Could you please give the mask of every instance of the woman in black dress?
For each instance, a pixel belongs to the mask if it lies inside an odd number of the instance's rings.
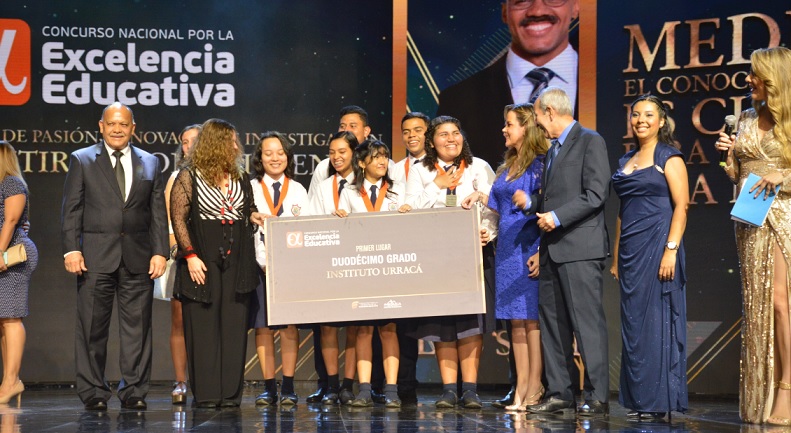
[[[171,193],[171,221],[178,245],[178,271],[174,294],[182,303],[190,383],[196,406],[206,408],[239,406],[242,396],[249,308],[251,296],[258,282],[258,278],[253,239],[256,228],[253,223],[260,225],[264,220],[255,207],[248,174],[242,170],[237,133],[233,125],[221,119],[210,119],[203,124],[201,133],[184,169],[179,172]]]

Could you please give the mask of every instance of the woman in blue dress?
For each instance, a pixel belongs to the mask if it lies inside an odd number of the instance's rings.
[[[683,157],[673,138],[673,122],[661,100],[655,96],[643,95],[632,103],[630,121],[634,135],[637,139],[637,147],[619,159],[619,168],[613,176],[613,187],[621,201],[617,223],[613,265],[610,271],[620,284],[622,335],[623,342],[620,381],[620,404],[630,410],[628,418],[640,420],[653,420],[662,418],[671,411],[685,412],[688,406],[686,370],[686,318],[684,250],[682,240],[686,224],[689,193],[687,173]]]
[[[517,378],[513,404],[504,409],[524,411],[526,406],[538,403],[544,391],[541,381],[542,367],[542,358],[538,317],[538,250],[540,234],[535,215],[525,215],[513,202],[513,194],[520,190],[530,194],[538,193],[546,154],[549,144],[542,131],[537,125],[533,104],[506,105],[504,112],[505,125],[502,130],[506,147],[505,160],[497,170],[496,178],[488,198],[479,193],[481,199],[493,210],[499,214],[498,233],[495,258],[495,314],[497,319],[511,321],[511,350],[513,351]]]

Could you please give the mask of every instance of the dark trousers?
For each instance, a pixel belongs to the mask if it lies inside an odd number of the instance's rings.
[[[328,389],[328,376],[321,348],[321,325],[316,325],[312,326],[313,334],[314,368],[317,375],[317,387],[326,390]]]
[[[208,402],[222,403],[222,401],[240,403],[242,398],[245,359],[247,342],[247,327],[251,294],[240,294],[235,291],[234,285],[223,281],[222,287],[213,287],[211,293],[211,303],[203,303],[186,299],[182,299],[182,311],[188,360],[188,369],[191,387],[195,401],[199,403]],[[219,264],[207,262],[208,272],[220,272]]]
[[[75,342],[76,386],[79,397],[84,402],[94,398],[107,400],[113,395],[105,376],[109,330],[114,300],[117,296],[120,337],[120,354],[119,359],[121,378],[117,395],[122,402],[131,397],[145,398],[148,392],[152,361],[152,338],[151,323],[153,295],[153,282],[147,274],[131,274],[122,263],[118,270],[110,274],[85,272],[78,280],[77,320]]]
[[[416,366],[418,358],[418,344],[417,339],[408,336],[404,334],[407,327],[402,324],[409,318],[399,321],[397,328],[397,334],[399,342],[400,357],[397,384],[398,382],[398,394],[404,394],[415,393],[418,383],[416,376]]]
[[[557,263],[548,258],[541,264],[540,275],[539,302],[539,316],[541,332],[541,341],[544,354],[544,366],[547,382],[547,396],[554,396],[567,401],[573,400],[575,395],[574,384],[573,340],[576,334],[579,352],[585,365],[584,399],[607,402],[609,397],[608,337],[602,301],[603,293],[602,273],[604,268],[604,259],[589,260],[565,263]]]

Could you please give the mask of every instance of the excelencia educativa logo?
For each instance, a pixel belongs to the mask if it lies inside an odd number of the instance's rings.
[[[7,105],[16,106],[25,104],[30,98],[31,92],[31,33],[30,28],[24,21],[17,19],[0,19],[0,105]]]

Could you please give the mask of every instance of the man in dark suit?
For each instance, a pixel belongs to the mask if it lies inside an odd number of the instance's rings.
[[[579,14],[579,0],[531,0],[526,1],[504,0],[501,5],[501,16],[511,35],[511,43],[507,52],[489,66],[468,78],[440,92],[437,115],[450,115],[460,120],[474,155],[483,159],[496,168],[502,163],[505,150],[501,131],[504,123],[503,110],[506,105],[534,101],[533,97],[548,85],[561,86],[576,101],[578,81],[578,55],[569,42],[569,27]],[[509,352],[509,360],[511,389],[505,397],[494,401],[492,405],[500,408],[513,404],[516,380],[513,354]],[[510,321],[505,321],[506,331],[510,342]],[[538,74],[532,71],[545,69],[549,71]]]
[[[460,120],[474,155],[485,160],[493,167],[499,166],[505,151],[502,139],[503,109],[508,104],[532,102],[532,96],[548,85],[559,86],[568,92],[572,101],[576,101],[578,57],[569,42],[569,29],[571,22],[579,16],[579,0],[541,0],[523,1],[505,0],[501,6],[502,21],[508,26],[512,41],[506,54],[484,69],[468,78],[440,92],[437,115],[450,115]],[[536,74],[533,70],[542,70],[543,74]]]
[[[580,126],[573,118],[571,100],[561,88],[550,87],[541,92],[535,103],[536,120],[552,143],[547,155],[541,193],[528,197],[519,190],[514,196],[514,203],[528,213],[536,213],[538,225],[543,232],[540,243],[539,319],[547,385],[544,401],[527,408],[532,413],[573,413],[575,409],[573,382],[573,342],[575,337],[585,366],[584,401],[576,409],[579,416],[607,415],[609,397],[608,338],[602,301],[604,262],[608,252],[608,238],[604,220],[604,206],[609,190],[610,171],[606,143],[598,133]]]
[[[164,196],[164,183],[158,158],[129,144],[135,129],[133,114],[130,108],[117,102],[106,107],[98,124],[104,141],[70,154],[69,170],[65,180],[62,209],[62,243],[66,270],[78,276],[78,295],[75,355],[77,391],[87,410],[105,410],[112,393],[105,377],[107,343],[114,298],[117,297],[120,329],[120,369],[122,377],[117,392],[124,408],[143,410],[147,407],[145,400],[149,387],[152,357],[152,341],[151,322],[153,280],[163,274],[169,252],[167,218]]]

